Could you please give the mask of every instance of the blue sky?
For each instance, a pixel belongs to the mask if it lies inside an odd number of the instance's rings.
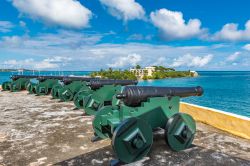
[[[222,0],[218,1],[212,0],[189,0],[185,1],[181,0],[100,0],[43,0],[39,1],[35,0],[1,0],[0,5],[0,68],[25,68],[43,70],[97,70],[101,68],[128,68],[140,63],[142,66],[159,65],[173,67],[179,70],[250,70],[250,15],[249,10],[250,2],[244,0],[230,1]]]

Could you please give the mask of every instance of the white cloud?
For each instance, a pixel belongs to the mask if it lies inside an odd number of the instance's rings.
[[[243,50],[244,49],[248,51],[250,51],[250,44],[245,44],[247,45],[243,46]]]
[[[35,36],[12,36],[0,38],[0,59],[2,63],[0,61],[0,67],[7,67],[7,65],[3,65],[3,61],[9,60],[13,59],[13,55],[18,55],[18,59],[24,60],[31,58],[37,63],[44,61],[43,63],[49,63],[49,65],[44,64],[38,65],[39,69],[42,66],[50,66],[50,64],[58,70],[98,70],[101,68],[105,69],[111,66],[124,69],[134,65],[137,63],[143,66],[158,65],[169,67],[175,63],[176,68],[178,70],[186,70],[191,68],[190,64],[194,70],[232,70],[234,66],[226,62],[226,58],[232,53],[230,46],[225,49],[214,48],[214,46],[178,46],[162,45],[139,43],[116,44],[112,43],[97,43],[103,35],[92,33],[85,34],[81,32],[64,31],[60,31],[55,34],[41,33]],[[250,70],[250,60],[247,51],[242,51],[241,57],[237,59],[237,63],[240,68],[242,70]],[[187,58],[186,63],[181,61],[181,55],[186,55],[188,52],[191,56],[191,58]],[[216,55],[213,60],[206,64],[205,62],[210,60],[212,56],[205,56],[210,54]],[[34,64],[30,67],[28,62],[26,68],[33,68]],[[180,60],[182,65],[176,65],[176,64]],[[223,65],[216,62],[225,62]],[[238,70],[239,68],[234,68]]]
[[[64,62],[67,61],[65,62],[70,61],[73,59],[69,57],[66,57],[56,56],[54,57],[45,59],[44,61],[51,62],[55,62],[53,63],[58,62],[56,63],[60,62]]]
[[[73,59],[67,57],[55,56],[56,57],[47,58],[40,61],[36,61],[32,58],[22,60],[18,60],[14,59],[4,61],[3,64],[4,66],[8,66],[8,68],[22,68],[35,69],[39,70],[48,69],[58,69],[61,67],[62,67],[70,61]]]
[[[239,58],[239,57],[241,54],[241,52],[236,52],[234,53],[229,56],[228,56],[226,60],[232,62]]]
[[[96,43],[100,41],[103,36],[99,34],[86,34],[78,32],[68,31],[63,30],[53,34],[41,34],[37,36],[32,38],[28,36],[6,36],[2,38],[2,42],[0,39],[0,46],[2,47],[15,48],[20,48],[25,49],[30,48],[34,49],[38,48],[42,48],[47,49],[53,47],[59,47],[77,48],[82,46],[83,45],[91,45]]]
[[[145,36],[141,34],[134,34],[130,35],[127,39],[128,40],[140,41],[141,40],[151,40],[152,39],[152,35],[147,35]]]
[[[243,30],[238,29],[238,24],[233,23],[229,23],[223,26],[223,27],[220,31],[215,33],[214,36],[211,37],[212,40],[217,41],[234,41],[232,42],[239,41],[250,41],[250,20],[248,20],[245,25],[245,29]]]
[[[144,40],[144,36],[141,34],[134,34],[130,35],[127,39],[128,40]]]
[[[166,61],[167,61],[165,57],[158,57],[160,58],[156,58],[158,59],[149,66],[160,66],[158,65],[162,66],[166,66]]]
[[[46,61],[55,61],[53,60],[49,60],[58,55],[62,57],[68,58],[72,59],[64,65],[60,64],[59,68],[65,70],[99,70],[100,68],[115,67],[124,69],[128,67],[133,66],[137,63],[143,66],[147,66],[157,64],[167,66],[169,66],[176,57],[176,55],[183,55],[188,52],[194,55],[207,53],[208,55],[211,50],[206,47],[202,46],[180,47],[175,47],[164,45],[142,44],[137,43],[119,44],[113,44],[109,43],[103,44],[95,44],[91,45],[81,44],[77,47],[68,47],[51,42],[51,38],[47,37],[42,40],[38,37],[31,38],[19,37],[20,39],[17,41],[24,41],[20,45],[16,44],[14,48],[11,43],[4,45],[4,48],[0,43],[0,53],[2,49],[3,49],[11,54],[17,54],[24,59],[30,57],[36,59],[40,58],[47,59]],[[68,45],[71,45],[70,40],[66,39],[67,41]],[[184,66],[182,69],[183,70],[187,69]],[[5,59],[9,59],[6,55]]]
[[[11,22],[7,21],[0,21],[0,32],[5,33],[12,31],[11,30],[14,26]]]
[[[118,19],[121,19],[126,22],[127,21],[137,19],[144,19],[145,12],[143,8],[139,3],[135,2],[135,0],[100,0],[101,3],[107,7],[110,14]]]
[[[201,21],[198,19],[191,19],[186,23],[184,19],[183,20],[183,15],[181,12],[166,10],[168,9],[161,9],[154,12],[151,12],[150,17],[153,24],[155,26],[161,31],[162,35],[163,38],[168,40],[179,39],[186,39],[199,36],[206,30],[202,29],[201,28]]]
[[[110,64],[108,64],[109,67],[118,68],[129,67],[127,66],[131,67],[134,66],[140,62],[142,58],[141,59],[141,55],[134,53],[132,54],[128,54],[130,55],[116,58],[113,59],[114,63]]]
[[[58,69],[59,67],[59,65],[54,63],[48,62],[50,61],[42,60],[44,61],[34,63],[33,68],[36,69],[42,70],[43,69]]]
[[[0,41],[0,46],[2,47],[6,47],[10,48],[13,47],[18,47],[22,44],[22,40],[23,41],[21,37],[17,36],[13,36],[9,37],[10,36],[6,36],[2,38],[2,41]]]
[[[181,56],[176,59],[175,58],[171,66],[174,67],[186,66],[189,67],[202,67],[206,65],[213,59],[213,55],[211,54],[209,54],[203,57],[198,56],[194,56],[190,54],[186,54],[183,56]]]
[[[51,24],[69,28],[80,28],[87,27],[89,23],[89,20],[92,16],[92,12],[81,4],[79,1],[73,0],[12,0],[12,3],[22,14],[27,15],[33,19],[40,20],[42,20],[48,24]]]

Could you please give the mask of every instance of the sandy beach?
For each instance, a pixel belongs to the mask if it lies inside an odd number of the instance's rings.
[[[84,116],[83,111],[74,109],[73,102],[65,103],[55,100],[51,100],[51,96],[43,96],[27,95],[26,91],[14,93],[6,92],[0,92],[0,165],[4,166],[23,165],[35,166],[40,165],[108,165],[110,159],[115,158],[110,144],[110,140],[104,140],[93,144],[90,140],[93,135],[92,126],[92,121],[93,117],[88,116]],[[189,149],[179,152],[173,152],[166,147],[162,130],[157,131],[154,135],[154,142],[150,154],[142,160],[129,165],[237,165],[250,165],[250,141],[233,136],[204,124],[198,123],[197,132],[193,146]]]

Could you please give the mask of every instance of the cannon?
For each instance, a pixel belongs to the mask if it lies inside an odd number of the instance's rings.
[[[26,89],[28,92],[28,94],[36,94],[36,90],[37,86],[38,83],[29,82]]]
[[[30,80],[28,84],[27,83],[27,87],[26,89],[29,93],[30,94],[37,94],[37,86],[41,83],[47,80],[48,79],[61,79],[65,76],[37,76],[39,77],[35,78],[35,80]]]
[[[64,76],[41,76],[36,79],[40,82],[36,84],[38,85],[35,85],[35,89],[36,93],[38,96],[42,95],[46,95],[50,94],[52,89],[54,85],[56,85],[62,80],[66,77]]]
[[[57,84],[56,84],[53,86],[51,91],[52,99],[59,99],[59,90],[63,88],[63,83],[59,83]]]
[[[89,86],[84,86],[86,87],[82,87],[77,93],[74,97],[73,102],[74,100],[74,104],[77,109],[81,109],[85,108],[83,107],[84,103],[83,105],[84,97],[85,97],[94,92],[93,91]]]
[[[3,82],[2,86],[2,90],[5,91],[10,91],[10,89],[11,81],[5,81],[7,82]]]
[[[87,85],[86,83],[90,81],[91,80],[96,80],[96,78],[84,77],[77,77],[73,76],[75,77],[65,77],[62,81],[63,84],[58,84],[53,87],[52,92],[52,98],[55,99],[59,99],[62,101],[71,101],[73,100],[75,95],[82,87],[86,87]]]
[[[95,135],[91,141],[96,141],[101,139],[110,138],[112,141],[112,147],[120,163],[130,163],[141,159],[147,155],[153,143],[153,130],[157,128],[161,128],[165,130],[164,135],[166,143],[171,150],[176,151],[180,151],[189,148],[193,141],[196,130],[196,125],[194,120],[190,115],[179,112],[180,102],[180,97],[196,96],[200,96],[204,93],[202,87],[168,87],[126,86],[123,90],[115,95],[112,101],[112,105],[103,107],[97,112],[93,121],[93,127]]]
[[[32,79],[37,77],[39,76],[33,75],[12,75],[11,78],[12,80],[8,82],[3,83],[3,90],[10,90],[12,92],[21,91],[19,90],[24,90],[26,89],[28,84],[31,78]]]
[[[72,76],[74,77],[68,76],[66,77],[64,77],[64,78],[60,83],[56,84],[53,86],[51,91],[52,99],[59,99],[59,92],[64,86],[69,84],[74,80],[77,78],[81,78],[83,77],[78,77]],[[70,78],[72,81],[69,81]]]
[[[106,95],[104,94],[103,94],[107,99],[110,94],[112,91],[111,89],[113,88],[113,90],[114,90],[117,85],[128,85],[137,84],[137,81],[131,80],[116,80],[110,79],[104,80],[99,79],[101,80],[93,80],[88,83],[87,86],[82,87],[79,91],[75,96],[74,99],[74,103],[76,107],[76,108],[81,109],[87,108],[87,107],[91,108],[91,105],[86,106],[90,98],[88,96],[96,91],[96,95],[98,93],[107,93]],[[106,105],[108,102],[108,98],[106,103],[105,101]],[[105,99],[106,98],[102,99],[105,100]],[[105,87],[104,89],[102,88]],[[111,92],[109,93],[107,92]],[[95,109],[97,109],[96,107]],[[90,114],[92,114],[91,112]]]
[[[96,113],[101,107],[111,105],[113,96],[118,92],[120,92],[123,87],[123,86],[130,85],[137,85],[138,81],[134,80],[97,80],[93,81],[90,81],[89,85],[93,91],[93,92],[88,95],[84,96],[83,99],[82,106],[87,116],[88,115],[95,115]]]

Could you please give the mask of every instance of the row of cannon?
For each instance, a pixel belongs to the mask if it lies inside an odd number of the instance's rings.
[[[74,101],[76,108],[81,109],[88,115],[93,115],[94,119],[92,124],[94,132],[92,142],[108,138],[112,140],[112,147],[118,159],[111,162],[111,165],[117,165],[123,163],[129,163],[137,161],[146,156],[149,152],[153,143],[154,129],[161,128],[165,130],[164,134],[166,143],[171,150],[176,151],[180,151],[190,147],[194,138],[196,130],[196,125],[194,120],[190,115],[179,112],[180,102],[180,98],[192,96],[200,96],[204,93],[201,86],[193,87],[167,87],[137,86],[137,80],[124,80],[104,79],[70,76],[44,76],[22,75],[13,75],[10,81],[2,83],[2,89],[5,91],[18,92],[16,91],[27,90],[30,94],[43,95],[47,95],[51,94],[53,99],[58,99],[62,101]]]

